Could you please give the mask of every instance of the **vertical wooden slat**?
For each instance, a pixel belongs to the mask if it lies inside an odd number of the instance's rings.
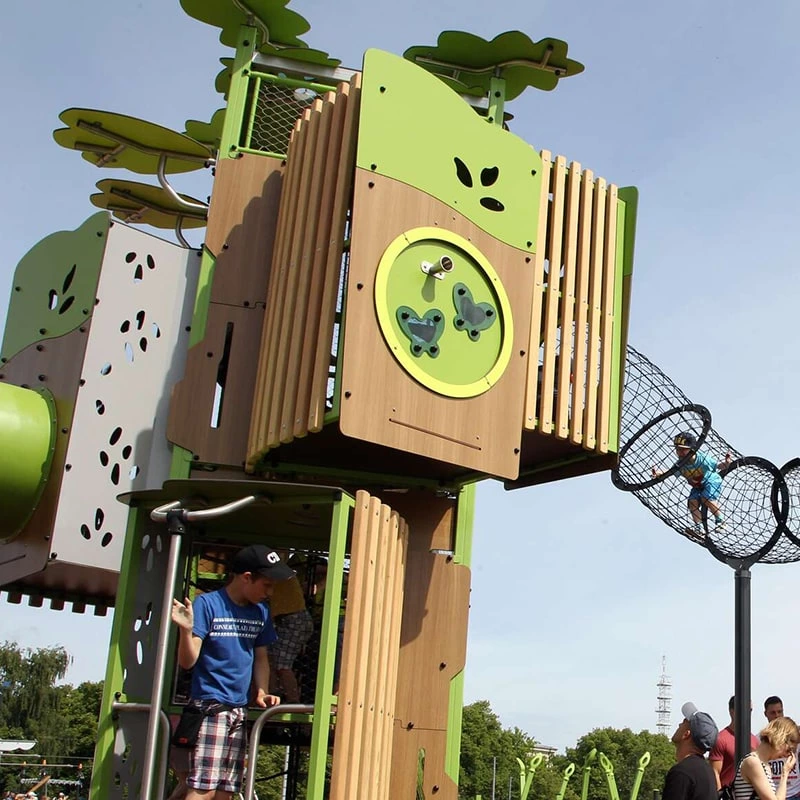
[[[370,614],[371,602],[375,589],[376,563],[381,506],[379,498],[370,497],[368,509],[367,546],[367,556],[361,564],[357,575],[353,576],[354,563],[351,567],[351,581],[355,576],[360,596],[356,601],[356,632],[353,644],[357,652],[355,667],[356,671],[354,692],[351,701],[345,706],[345,714],[353,716],[346,742],[347,751],[343,754],[345,778],[341,800],[350,800],[358,797],[358,779],[360,768],[362,737],[364,727],[365,701],[367,687],[369,656],[369,641],[371,633],[372,619]]]
[[[376,558],[374,591],[370,599],[369,610],[371,622],[369,638],[367,642],[368,656],[367,668],[368,682],[364,700],[363,724],[360,746],[361,752],[360,756],[361,762],[358,776],[357,791],[352,797],[375,798],[374,790],[377,780],[377,765],[375,761],[375,747],[379,729],[378,714],[378,697],[382,694],[383,684],[386,679],[384,637],[386,626],[385,610],[386,584],[391,543],[389,538],[391,518],[391,509],[385,505],[381,505],[379,523],[376,532],[378,543]]]
[[[248,453],[251,458],[266,448],[266,426],[274,372],[274,363],[271,358],[279,313],[282,307],[280,297],[285,268],[286,252],[293,220],[293,205],[296,194],[295,189],[301,173],[301,159],[291,157],[297,146],[297,140],[301,126],[301,120],[297,120],[291,135],[288,150],[286,172],[284,178],[274,246],[273,263],[269,281],[261,341],[248,447]]]
[[[318,230],[321,223],[320,209],[324,190],[326,162],[332,118],[334,94],[330,91],[319,104],[319,112],[314,116],[316,132],[312,137],[305,158],[312,162],[308,202],[305,213],[307,219],[300,243],[300,252],[296,262],[296,291],[294,307],[284,334],[288,340],[287,373],[295,379],[288,379],[282,400],[280,442],[290,442],[294,438],[296,419],[295,408],[301,385],[307,384],[311,377],[301,368],[303,352],[312,346],[307,338],[310,298],[318,293],[320,287],[315,285],[313,271]]]
[[[542,325],[542,313],[544,282],[544,261],[546,256],[547,222],[548,218],[550,178],[552,165],[550,152],[544,149],[541,153],[542,164],[541,189],[539,208],[539,216],[537,228],[536,250],[533,260],[533,290],[531,310],[531,322],[528,349],[528,369],[524,413],[524,430],[534,430],[537,425],[537,408],[539,372],[538,367],[538,358]]]
[[[294,410],[294,436],[301,437],[308,433],[308,409],[315,389],[313,369],[316,357],[320,330],[320,317],[325,301],[325,268],[329,254],[334,205],[336,197],[336,182],[347,103],[347,85],[340,85],[330,110],[332,116],[328,137],[322,180],[322,190],[316,239],[314,243],[311,282],[314,289],[310,294],[303,340],[304,344],[300,361],[299,371],[303,378],[299,387]]]
[[[394,616],[396,610],[394,606],[394,587],[398,567],[397,560],[399,537],[399,514],[392,512],[386,532],[386,570],[381,591],[383,598],[382,628],[379,646],[381,653],[381,678],[377,693],[375,714],[376,718],[375,735],[372,752],[372,760],[375,766],[372,784],[367,796],[383,799],[382,781],[382,763],[386,739],[388,735],[386,723],[390,690],[391,664],[396,655],[396,648],[392,640]]]
[[[567,190],[564,241],[564,275],[562,281],[561,316],[560,324],[561,332],[560,358],[557,380],[556,433],[558,438],[565,439],[569,436],[569,419],[573,347],[573,325],[575,310],[575,294],[578,233],[581,168],[580,163],[572,162],[569,169]]]
[[[601,453],[607,453],[609,443],[610,407],[613,347],[613,336],[615,320],[614,300],[616,277],[616,248],[617,204],[618,190],[616,185],[612,184],[608,187],[606,202],[606,229],[603,262],[603,286],[601,304],[602,311],[601,322],[601,347],[600,374],[598,405],[598,433],[597,450]]]
[[[580,200],[579,223],[579,243],[576,272],[576,298],[575,337],[573,367],[573,387],[572,410],[570,425],[570,441],[575,444],[581,444],[583,440],[583,414],[585,406],[585,394],[587,382],[586,373],[586,329],[589,305],[589,281],[591,269],[592,204],[594,189],[594,177],[591,170],[585,170],[582,177]]]
[[[552,202],[550,208],[548,257],[549,261],[548,284],[546,297],[542,373],[539,409],[539,430],[543,433],[551,433],[553,429],[553,398],[556,372],[555,365],[559,298],[561,273],[566,171],[566,158],[557,155],[551,181]]]
[[[308,430],[315,432],[321,430],[324,420],[328,373],[342,255],[343,242],[347,211],[350,205],[354,173],[361,77],[359,73],[351,78],[336,184],[336,191],[325,273],[323,281],[323,305],[321,311],[313,374],[313,389],[308,411]]]
[[[590,290],[588,349],[587,353],[586,402],[584,412],[584,437],[583,446],[587,449],[595,449],[596,440],[598,360],[599,356],[604,245],[606,198],[607,189],[605,179],[598,178],[594,197],[592,224],[592,248]]]
[[[280,444],[282,431],[282,402],[288,381],[295,381],[296,377],[288,364],[290,338],[287,333],[297,296],[300,267],[306,229],[309,222],[308,211],[313,174],[313,153],[319,125],[320,100],[315,100],[311,108],[305,111],[303,117],[304,124],[299,135],[304,136],[301,150],[302,172],[298,188],[291,243],[286,264],[286,280],[284,287],[281,323],[277,328],[277,342],[273,390],[270,400],[267,443],[271,448]]]
[[[403,519],[399,517],[396,535],[393,559],[394,569],[391,585],[386,587],[390,597],[391,617],[389,640],[389,657],[387,661],[387,674],[385,685],[384,707],[385,711],[382,740],[377,760],[379,768],[378,798],[389,800],[391,761],[393,739],[398,668],[400,652],[400,636],[403,608],[406,554],[408,542],[408,527]]]
[[[364,491],[358,491],[355,499],[351,552],[351,567],[348,585],[348,607],[346,612],[338,700],[336,731],[330,788],[330,800],[341,800],[345,797],[344,790],[347,780],[347,763],[354,719],[353,706],[357,705],[356,682],[359,671],[359,660],[362,655],[358,650],[360,616],[358,611],[363,601],[363,565],[368,562],[370,513],[370,496]]]

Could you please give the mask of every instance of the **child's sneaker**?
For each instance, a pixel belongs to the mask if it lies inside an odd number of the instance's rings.
[[[691,538],[695,540],[702,540],[704,537],[704,532],[701,523],[696,523],[695,525],[685,528],[685,534]]]
[[[722,532],[726,530],[726,526],[725,521],[721,518],[715,519],[715,523],[714,532]]]

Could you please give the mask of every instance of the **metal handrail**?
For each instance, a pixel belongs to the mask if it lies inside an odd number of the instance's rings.
[[[248,765],[246,773],[244,791],[244,800],[252,800],[255,786],[255,768],[261,731],[264,725],[271,717],[281,714],[312,714],[314,710],[314,705],[296,704],[281,704],[265,709],[254,722],[250,737],[250,743],[248,749]]]
[[[220,517],[245,507],[259,500],[269,503],[269,498],[260,494],[253,494],[220,506],[192,511],[180,508],[181,504],[180,500],[165,504],[152,510],[150,516],[153,521],[166,521],[169,511],[180,510],[180,516],[183,522],[193,522]]]
[[[167,771],[171,729],[168,717],[163,709],[159,709],[160,713],[159,718],[161,725],[162,747],[160,768],[158,776],[159,784],[163,789],[165,784]],[[145,712],[149,713],[151,709],[151,705],[146,703],[131,703],[116,701],[111,704],[112,711]]]

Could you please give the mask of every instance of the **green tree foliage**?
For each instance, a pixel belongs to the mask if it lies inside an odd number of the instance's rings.
[[[510,779],[512,800],[520,798],[520,770],[516,759],[520,757],[527,766],[533,753],[536,740],[518,728],[504,729],[498,717],[492,710],[489,701],[483,700],[466,706],[463,711],[459,787],[459,795],[462,800],[474,800],[476,794],[481,794],[484,799],[491,797],[493,770],[493,761],[496,757],[495,797],[505,800],[508,796]],[[562,772],[566,764],[555,760],[541,764],[536,772],[528,796],[530,800],[554,800],[561,785]],[[564,800],[578,800],[569,787]]]
[[[615,779],[621,800],[629,799],[640,757],[648,750],[651,755],[651,761],[644,774],[638,797],[642,800],[651,800],[654,790],[662,791],[665,774],[675,763],[674,747],[666,736],[645,731],[635,733],[628,728],[620,729],[607,727],[594,729],[579,739],[575,747],[566,749],[566,758],[575,762],[578,768],[573,779],[579,792],[579,771],[591,749],[595,748],[606,755],[614,766]],[[599,765],[596,761],[592,768],[589,789],[588,800],[608,800],[609,796],[607,780]]]
[[[57,685],[65,676],[72,657],[62,648],[24,649],[13,643],[6,642],[0,645],[0,737],[36,741],[36,752],[53,763],[71,759],[84,762],[93,755],[102,694],[102,683],[83,683],[76,687],[67,684]],[[19,788],[20,767],[3,767],[0,771],[0,791]],[[63,777],[75,779],[76,775],[64,773]],[[34,770],[28,776],[39,774]]]
[[[617,787],[621,800],[629,800],[641,756],[650,751],[651,761],[644,773],[638,800],[651,800],[654,790],[662,790],[666,773],[675,763],[674,748],[667,737],[645,731],[634,733],[629,729],[598,728],[582,736],[573,748],[568,748],[565,755],[556,755],[541,764],[535,772],[528,797],[529,800],[555,800],[561,788],[564,771],[572,762],[576,768],[566,788],[563,800],[580,800],[582,780],[582,768],[588,754],[594,748],[608,757],[613,765]],[[516,800],[520,797],[519,768],[516,757],[528,765],[536,742],[534,738],[517,728],[505,730],[487,700],[465,706],[463,713],[459,793],[460,800],[473,800],[478,793],[486,800],[491,799],[493,759],[497,758],[495,793],[496,800],[506,800],[509,796],[509,778],[511,778],[511,799]],[[608,782],[596,759],[592,767],[587,800],[609,800]]]

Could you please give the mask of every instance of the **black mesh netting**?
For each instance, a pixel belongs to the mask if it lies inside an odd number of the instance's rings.
[[[780,469],[766,459],[750,456],[745,457],[713,429],[709,409],[692,402],[670,378],[634,348],[628,346],[621,425],[619,463],[612,473],[612,481],[617,488],[631,492],[656,516],[680,534],[706,548],[718,559],[768,563],[783,563],[800,560],[800,459],[794,459]],[[724,523],[719,526],[703,504],[701,530],[696,533],[687,505],[691,485],[678,473],[691,456],[678,461],[673,442],[678,433],[689,433],[697,440],[697,450],[722,463],[730,455],[730,466],[720,469],[723,484],[717,501]]]

